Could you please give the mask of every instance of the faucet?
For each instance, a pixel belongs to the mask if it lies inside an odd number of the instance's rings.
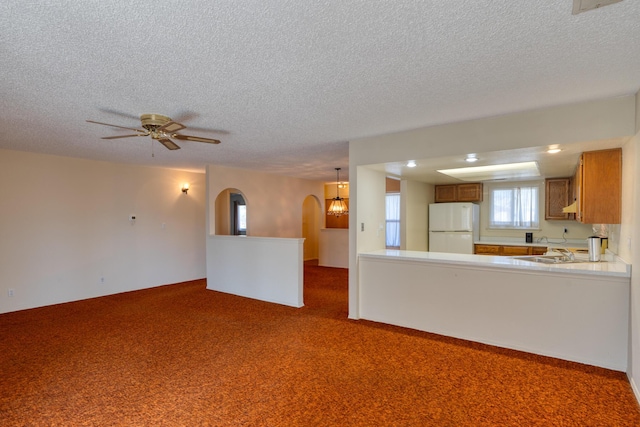
[[[569,250],[565,248],[555,248],[555,252],[556,251],[562,254],[563,254],[565,259],[571,261],[575,261],[575,254]]]

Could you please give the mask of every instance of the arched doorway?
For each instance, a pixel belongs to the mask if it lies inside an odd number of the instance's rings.
[[[228,188],[219,193],[215,201],[215,235],[247,235],[248,226],[247,217],[247,202],[245,196],[240,190],[232,188]]]

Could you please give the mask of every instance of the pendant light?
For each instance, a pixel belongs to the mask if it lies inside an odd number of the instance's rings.
[[[337,174],[336,189],[336,196],[337,197],[333,198],[327,213],[329,215],[333,215],[337,217],[342,216],[340,215],[348,214],[348,209],[344,199],[340,197],[339,192],[339,172],[342,168],[335,168]]]

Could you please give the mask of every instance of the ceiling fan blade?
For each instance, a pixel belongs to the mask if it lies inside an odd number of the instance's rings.
[[[174,132],[185,128],[185,126],[179,123],[172,121],[170,121],[165,124],[159,127],[158,129],[159,131],[170,132]]]
[[[192,141],[208,143],[215,144],[219,144],[221,141],[214,139],[205,138],[201,137],[185,135],[175,134],[174,134],[170,137],[180,140]]]
[[[86,120],[86,122],[103,125],[119,128],[131,130],[138,132],[145,133],[147,132],[144,130],[116,125],[105,123],[90,120]]]
[[[132,119],[136,121],[139,121],[140,119],[139,115],[136,115],[112,109],[106,108],[100,108],[97,110],[110,114],[115,115],[129,119]]]
[[[190,121],[196,119],[200,116],[199,114],[192,111],[187,110],[183,110],[170,115],[174,121],[181,122],[186,121]]]
[[[157,140],[162,144],[168,149],[171,150],[176,150],[181,148],[173,142],[169,139],[163,138],[161,138]]]
[[[150,135],[147,133],[139,133],[141,134],[123,135],[117,136],[103,137],[100,139],[115,139],[133,137],[146,136]]]

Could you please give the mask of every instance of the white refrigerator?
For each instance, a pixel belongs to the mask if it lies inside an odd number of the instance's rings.
[[[472,203],[435,203],[429,205],[429,251],[436,252],[470,254],[474,254],[474,242],[479,239],[479,206]]]

